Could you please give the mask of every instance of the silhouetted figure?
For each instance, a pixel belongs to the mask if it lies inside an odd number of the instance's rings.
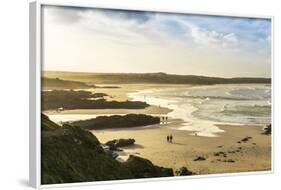
[[[167,137],[167,142],[171,141],[170,140],[170,137],[168,135]]]
[[[169,138],[170,142],[171,144],[173,140],[173,136],[171,134]]]

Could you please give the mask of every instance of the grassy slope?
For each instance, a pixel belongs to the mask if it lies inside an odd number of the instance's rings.
[[[44,77],[54,78],[58,77],[65,80],[81,81],[85,82],[89,82],[95,84],[128,84],[141,83],[176,84],[218,84],[239,83],[270,83],[272,79],[268,78],[228,78],[210,77],[190,75],[177,75],[161,73],[93,73],[71,72],[64,72],[48,71],[43,72]]]
[[[128,179],[133,177],[130,171],[118,162],[112,159],[109,155],[105,153],[96,137],[90,133],[78,127],[73,127],[69,126],[61,127],[52,122],[44,115],[42,118],[42,160],[41,164],[42,168],[42,183],[44,184],[80,182],[87,181],[112,180],[115,179]]]
[[[105,152],[97,138],[91,133],[78,127],[66,125],[61,127],[48,119],[48,117],[42,114],[41,153],[41,165],[42,173],[41,178],[42,184],[72,183],[73,182],[83,182],[111,180],[126,179],[150,177],[158,177],[173,176],[173,172],[172,169],[159,167],[154,165],[149,161],[142,158],[131,156],[128,162],[120,163],[113,159],[110,155]]]

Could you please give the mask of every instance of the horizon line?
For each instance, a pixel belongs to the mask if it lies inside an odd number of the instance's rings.
[[[164,74],[169,75],[186,76],[196,76],[201,77],[218,78],[225,79],[242,78],[253,78],[268,79],[272,79],[272,76],[268,77],[263,77],[243,76],[227,77],[213,76],[205,75],[187,74],[181,74],[169,73],[158,71],[160,72],[138,72],[122,72],[124,73],[118,72],[98,72],[80,71],[72,71],[50,70],[42,70],[42,72],[58,72],[75,73],[93,74]]]

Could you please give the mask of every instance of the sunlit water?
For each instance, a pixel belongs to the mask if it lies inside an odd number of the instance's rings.
[[[271,88],[269,85],[257,84],[246,84],[244,85],[218,85],[198,86],[183,88],[173,88],[161,90],[153,89],[141,91],[129,94],[130,98],[136,101],[145,101],[152,105],[167,107],[174,110],[168,114],[168,117],[175,119],[183,119],[184,124],[176,129],[194,131],[194,134],[201,136],[207,136],[211,137],[216,136],[216,133],[223,132],[216,124],[227,124],[242,125],[249,124],[262,126],[271,123]]]

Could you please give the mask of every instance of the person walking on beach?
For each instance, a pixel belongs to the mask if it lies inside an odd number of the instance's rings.
[[[169,134],[167,137],[167,142],[171,141],[170,140]]]
[[[169,138],[170,142],[171,143],[172,143],[173,137],[171,134]]]

